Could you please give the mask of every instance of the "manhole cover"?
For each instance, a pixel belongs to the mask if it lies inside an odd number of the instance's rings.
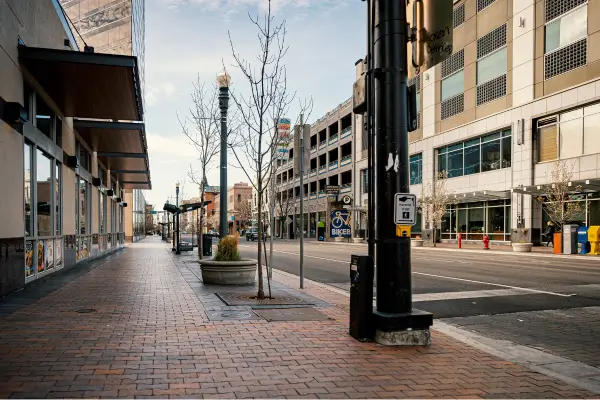
[[[260,319],[257,315],[250,311],[210,311],[212,312],[207,312],[208,318],[212,321],[237,320],[251,320]]]
[[[303,299],[284,293],[278,293],[273,296],[275,298],[267,299],[262,299],[260,300],[255,298],[256,292],[237,293],[235,292],[223,292],[215,294],[225,303],[230,306],[255,305],[307,305],[311,304]]]
[[[256,314],[268,321],[318,321],[331,320],[328,316],[313,308],[283,308],[281,309],[265,309],[255,310]]]
[[[78,313],[93,313],[98,311],[95,309],[91,309],[91,308],[89,309],[79,309],[75,311]]]

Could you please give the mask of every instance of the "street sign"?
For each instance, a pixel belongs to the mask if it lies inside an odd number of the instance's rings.
[[[338,195],[340,190],[340,186],[338,185],[327,185],[326,184],[325,189],[326,194],[331,195]]]
[[[423,49],[425,69],[428,69],[440,63],[449,57],[453,51],[453,12],[454,0],[421,0],[424,18],[423,19],[424,24],[419,31],[419,47]]]
[[[151,210],[150,209],[149,214],[157,214],[157,211],[155,210]]]
[[[396,193],[394,197],[395,210],[394,211],[394,223],[397,225],[416,225],[416,210],[417,202],[415,194],[401,193]]]

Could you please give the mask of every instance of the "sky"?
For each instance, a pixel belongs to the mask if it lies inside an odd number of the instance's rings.
[[[251,59],[258,54],[257,32],[248,15],[264,15],[266,0],[146,0],[145,99],[145,115],[152,184],[152,190],[145,192],[146,201],[160,209],[167,199],[175,200],[175,182],[181,182],[180,198],[198,197],[198,187],[187,178],[190,167],[199,169],[197,153],[182,132],[177,116],[185,117],[191,105],[192,82],[197,79],[208,86],[215,84],[217,74],[225,66],[232,77],[231,90],[241,93],[247,92],[248,85],[234,65],[228,34],[231,34],[236,51]],[[352,96],[352,85],[355,80],[355,62],[364,56],[366,43],[365,2],[358,0],[273,0],[275,22],[286,20],[288,51],[284,59],[287,70],[289,88],[295,92],[298,99],[313,99],[313,108],[307,123],[313,122]],[[233,155],[229,153],[228,186],[238,182],[248,182],[246,175],[234,161]],[[217,155],[208,174],[208,185],[219,186],[219,158]],[[296,100],[291,106],[288,116],[292,121],[296,121],[300,106]]]

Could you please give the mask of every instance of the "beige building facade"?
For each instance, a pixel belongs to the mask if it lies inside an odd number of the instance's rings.
[[[117,249],[125,243],[124,210],[129,206],[124,199],[126,190],[149,187],[149,183],[132,184],[129,176],[121,171],[128,169],[147,169],[147,152],[142,121],[141,87],[135,82],[139,77],[135,57],[126,57],[117,62],[113,57],[81,51],[58,0],[0,0],[0,19],[4,27],[0,32],[0,106],[1,110],[0,133],[0,182],[4,190],[0,212],[0,246],[4,255],[0,258],[0,296],[9,293],[32,281],[63,268],[69,268]],[[134,137],[129,146],[123,144],[122,137],[126,133]],[[118,82],[127,84],[131,89],[123,91]],[[93,81],[86,78],[90,72],[97,78]],[[124,120],[136,122],[103,122]]]

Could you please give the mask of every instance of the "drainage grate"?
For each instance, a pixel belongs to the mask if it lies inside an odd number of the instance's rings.
[[[236,311],[229,310],[225,311],[207,311],[208,318],[212,321],[239,320],[255,320],[260,318],[257,315],[250,311]]]
[[[79,309],[74,312],[79,313],[84,313],[82,314],[90,313],[94,313],[98,311],[95,309],[91,309],[91,308],[89,309]]]
[[[307,305],[311,304],[303,299],[284,293],[278,293],[270,299],[256,299],[256,292],[222,292],[216,294],[224,303],[230,306],[242,306],[246,305],[250,306],[257,305]]]

